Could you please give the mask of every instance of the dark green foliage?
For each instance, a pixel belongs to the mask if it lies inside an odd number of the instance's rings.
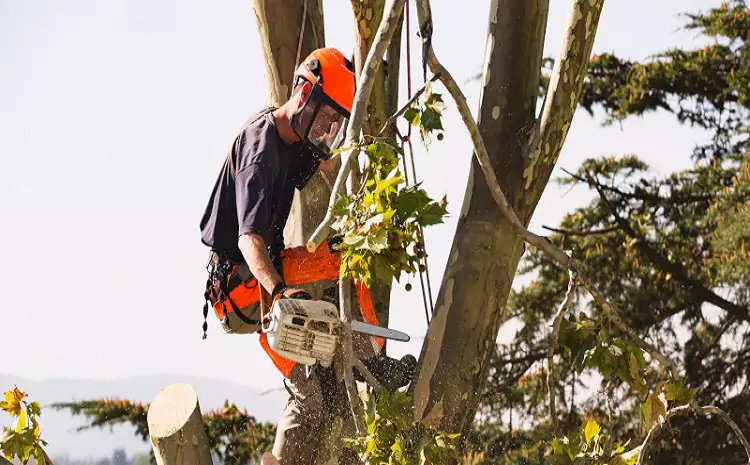
[[[455,448],[450,444],[459,434],[443,434],[421,423],[414,423],[411,400],[405,393],[398,391],[392,393],[385,390],[377,396],[369,395],[365,402],[365,414],[368,433],[363,437],[347,441],[348,445],[356,450],[359,456],[370,465],[437,465],[447,463],[458,457]]]
[[[658,110],[672,112],[680,122],[707,128],[713,136],[710,142],[694,149],[693,168],[663,176],[650,175],[647,164],[633,155],[589,159],[559,182],[588,187],[595,196],[593,202],[566,215],[548,237],[552,242],[574,253],[583,271],[609,300],[623,311],[623,320],[670,358],[679,361],[686,381],[658,382],[665,375],[645,356],[631,349],[623,335],[600,319],[600,309],[580,292],[575,308],[563,323],[557,353],[557,394],[562,430],[576,431],[583,416],[595,417],[612,436],[641,443],[645,430],[666,405],[670,408],[686,402],[694,393],[697,404],[714,404],[726,410],[746,433],[750,430],[750,230],[750,164],[748,123],[750,119],[750,12],[745,2],[732,0],[705,14],[688,15],[687,27],[716,38],[716,42],[698,50],[669,50],[644,63],[625,60],[609,54],[592,57],[580,105],[591,113],[601,108],[612,122]],[[507,435],[545,440],[550,437],[544,366],[550,323],[567,287],[568,273],[544,254],[531,248],[525,257],[521,273],[534,273],[534,282],[512,294],[508,305],[510,318],[516,317],[521,325],[512,343],[498,347],[481,411],[485,419],[494,420],[512,410],[514,422],[524,427],[511,435],[508,428],[496,424],[493,438]],[[649,464],[699,463],[704,464],[743,464],[742,451],[726,426],[711,418],[673,419],[680,432],[661,435],[651,449]],[[585,384],[595,392],[580,393],[592,368],[606,377],[600,387],[590,379]],[[536,456],[538,441],[521,445],[520,455]]]

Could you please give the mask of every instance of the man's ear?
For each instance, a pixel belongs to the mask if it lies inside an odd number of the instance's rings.
[[[309,98],[312,90],[312,84],[307,81],[302,81],[299,85],[299,89],[297,99],[297,111],[302,108]]]

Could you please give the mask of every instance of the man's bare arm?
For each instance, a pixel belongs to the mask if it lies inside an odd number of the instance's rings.
[[[238,241],[238,246],[242,254],[252,273],[268,293],[271,294],[277,284],[281,282],[282,280],[269,258],[265,242],[262,237],[256,234],[243,234]]]

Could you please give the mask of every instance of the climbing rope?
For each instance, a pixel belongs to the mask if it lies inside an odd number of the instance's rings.
[[[434,307],[428,263],[427,258],[427,249],[422,228],[418,226],[418,236],[424,251],[424,255],[420,260],[418,269],[426,321],[429,324],[432,315],[434,315]],[[401,143],[402,152],[404,156],[403,160],[406,185],[410,185],[408,171],[406,163],[406,149],[408,146],[408,155],[412,170],[412,177],[414,185],[419,182],[417,173],[413,147],[411,139],[412,135],[412,124],[408,125],[406,135],[402,135],[398,128],[397,123],[394,122],[395,132]],[[410,0],[405,5],[406,41],[407,69],[407,91],[409,101],[412,97],[411,66],[411,44],[410,21]]]

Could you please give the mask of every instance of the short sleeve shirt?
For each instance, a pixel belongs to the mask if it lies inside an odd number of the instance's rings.
[[[222,255],[238,263],[243,259],[237,245],[238,237],[250,233],[260,235],[268,246],[274,248],[283,247],[283,230],[289,215],[295,188],[302,188],[317,168],[318,163],[309,151],[304,148],[301,143],[284,144],[277,131],[273,117],[269,112],[250,119],[235,139],[231,152],[224,163],[215,184],[200,224],[203,243]]]

